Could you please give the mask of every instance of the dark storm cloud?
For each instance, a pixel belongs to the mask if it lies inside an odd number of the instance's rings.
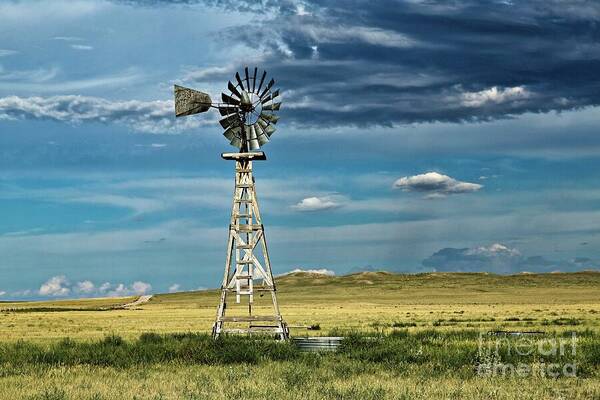
[[[578,0],[517,2],[503,1],[406,1],[391,2],[348,1],[282,2],[208,2],[214,6],[258,12],[251,24],[229,28],[219,36],[227,43],[246,43],[260,52],[258,60],[234,60],[241,65],[246,62],[258,62],[277,78],[286,95],[282,113],[287,119],[304,126],[369,126],[441,121],[457,122],[490,120],[509,117],[523,113],[573,109],[600,103],[600,4]],[[229,79],[232,71],[203,75],[202,81]]]
[[[550,260],[542,256],[533,256],[525,257],[516,249],[500,244],[494,244],[488,247],[462,248],[444,248],[422,261],[423,266],[442,272],[490,272],[504,274],[523,272],[550,272],[554,271],[569,272],[588,269],[600,269],[600,262],[586,258],[578,257],[571,260],[561,261]]]

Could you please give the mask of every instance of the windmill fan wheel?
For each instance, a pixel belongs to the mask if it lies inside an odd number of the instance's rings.
[[[253,73],[249,73],[249,68],[245,67],[242,77],[238,71],[235,75],[235,83],[228,82],[228,91],[221,94],[223,104],[219,105],[219,112],[223,117],[219,122],[225,130],[224,135],[232,145],[243,151],[258,149],[269,141],[271,136],[276,130],[275,125],[279,119],[275,112],[280,110],[281,102],[278,102],[279,90],[272,90],[275,83],[273,78],[267,82],[267,74],[264,70],[260,75],[257,67],[253,68]]]

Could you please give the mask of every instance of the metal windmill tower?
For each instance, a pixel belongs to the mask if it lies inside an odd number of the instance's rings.
[[[216,318],[213,328],[213,336],[217,337],[224,333],[271,333],[283,340],[288,338],[289,330],[280,313],[276,295],[276,290],[269,257],[264,229],[257,199],[253,174],[253,160],[267,160],[264,152],[256,150],[268,142],[275,129],[278,118],[275,113],[280,107],[281,103],[275,100],[279,95],[279,90],[273,90],[274,80],[266,81],[266,70],[259,75],[256,67],[251,74],[246,66],[243,79],[238,72],[234,75],[236,83],[228,82],[228,92],[221,95],[222,103],[213,103],[209,95],[198,91],[175,85],[174,89],[176,117],[191,115],[208,111],[211,108],[217,108],[223,118],[219,122],[225,130],[224,135],[240,152],[222,154],[223,159],[235,161],[235,182],[224,275],[221,287],[221,296]],[[255,295],[269,297],[271,313],[255,314]],[[238,304],[247,304],[247,309],[240,312]],[[235,303],[229,301],[234,295]]]

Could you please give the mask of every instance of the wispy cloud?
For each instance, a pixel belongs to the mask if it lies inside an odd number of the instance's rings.
[[[83,41],[84,39],[80,37],[70,36],[56,36],[51,39],[55,40],[69,42],[74,42]]]
[[[16,54],[18,53],[17,51],[8,49],[0,49],[0,57],[4,57]]]
[[[90,45],[77,44],[74,44],[70,45],[70,47],[76,50],[78,50],[89,51],[94,49],[94,47]]]
[[[67,201],[74,202],[92,204],[96,204],[127,208],[134,210],[135,215],[159,211],[165,209],[166,207],[165,203],[158,199],[146,198],[140,197],[109,194],[86,194],[72,197]]]
[[[63,256],[110,251],[115,252],[136,251],[140,250],[147,251],[150,243],[157,243],[162,238],[166,238],[173,247],[198,249],[198,240],[202,240],[207,249],[217,245],[226,238],[222,228],[214,228],[203,226],[197,226],[185,220],[171,220],[144,228],[116,229],[108,230],[59,233],[42,233],[19,236],[0,236],[0,250],[5,254],[18,252],[22,254],[36,254],[40,257],[50,254]]]
[[[30,229],[16,231],[13,231],[5,233],[1,236],[24,236],[33,234],[37,234],[43,232],[44,232],[45,228],[34,228]]]
[[[27,84],[43,84],[56,78],[59,72],[59,68],[55,67],[31,69],[13,70],[5,70],[0,64],[0,87],[9,82],[2,82],[5,81],[10,81],[10,84],[16,84],[20,83]]]
[[[54,66],[49,68],[41,68],[33,70],[27,70],[5,71],[0,68],[0,90],[15,92],[56,93],[67,93],[100,87],[108,88],[118,86],[125,86],[138,84],[146,78],[145,74],[134,68],[108,75],[101,75],[83,79],[59,79],[60,69]],[[47,98],[34,97],[40,101],[46,99],[55,100],[57,96],[52,96]],[[67,96],[58,96],[59,97],[69,97]]]
[[[107,124],[112,123],[125,125],[136,131],[151,133],[171,133],[190,129],[210,122],[205,119],[201,121],[196,119],[175,120],[173,101],[140,101],[136,100],[120,101],[114,101],[101,98],[71,95],[63,96],[39,97],[25,97],[12,96],[0,98],[0,118],[11,119],[49,120],[77,124],[88,122]]]
[[[5,1],[0,3],[0,24],[27,24],[43,22],[47,22],[50,18],[55,22],[80,18],[83,16],[92,14],[106,7],[102,2],[94,2],[82,0],[41,0],[37,1]]]

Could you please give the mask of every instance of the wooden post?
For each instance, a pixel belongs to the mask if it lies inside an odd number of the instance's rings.
[[[281,340],[286,340],[289,336],[289,330],[280,313],[276,295],[276,290],[267,248],[267,244],[257,199],[254,178],[252,174],[252,160],[266,160],[264,152],[245,152],[241,153],[223,153],[222,158],[236,161],[235,177],[235,183],[224,276],[221,287],[220,303],[217,312],[216,320],[213,326],[213,336],[217,338],[224,333],[271,333]],[[270,292],[273,310],[271,315],[253,315],[253,307],[255,290]],[[234,294],[236,303],[248,302],[247,315],[227,315],[227,304],[229,297]],[[226,323],[248,323],[244,328],[226,329]],[[259,244],[262,251],[262,260],[253,252]],[[255,285],[255,280],[262,280],[262,286]],[[264,323],[257,326],[255,322]]]

